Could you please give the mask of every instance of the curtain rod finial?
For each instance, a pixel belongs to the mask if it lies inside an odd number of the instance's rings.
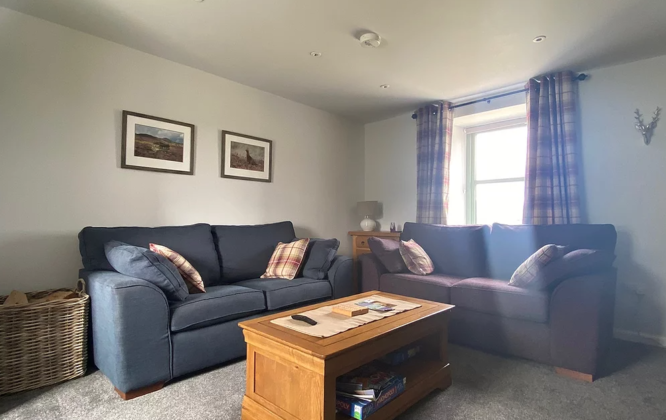
[[[417,114],[415,113],[413,113],[411,117],[412,117],[412,119],[416,120],[417,118]]]
[[[589,76],[583,72],[576,77],[577,80],[582,81],[586,80]]]

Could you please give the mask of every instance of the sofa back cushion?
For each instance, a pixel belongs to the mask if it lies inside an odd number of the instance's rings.
[[[485,239],[489,231],[488,226],[442,226],[407,222],[404,226],[404,230],[401,235],[401,240],[407,241],[412,239],[422,247],[434,263],[435,272],[452,276],[465,277],[483,277],[487,275]]]
[[[276,247],[279,242],[288,243],[294,240],[296,236],[292,222],[281,222],[271,224],[243,226],[212,226],[221,265],[222,276],[221,283],[228,284],[243,280],[259,278],[266,270],[269,261]]]
[[[582,249],[596,249],[614,252],[617,238],[617,234],[613,225],[576,224],[564,225],[515,225],[493,224],[487,243],[488,247],[488,261],[491,278],[509,280],[516,269],[535,252],[545,245],[550,244],[567,246],[567,251]]]
[[[105,255],[104,247],[107,242],[118,241],[128,244],[148,248],[150,243],[155,243],[166,246],[182,255],[200,274],[206,286],[217,283],[220,278],[220,265],[216,251],[210,224],[197,224],[186,226],[162,227],[149,228],[145,227],[86,227],[79,234],[79,246],[84,269],[89,271],[104,270],[113,270]]]

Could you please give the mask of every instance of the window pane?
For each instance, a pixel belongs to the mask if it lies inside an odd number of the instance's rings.
[[[475,175],[477,180],[502,179],[524,177],[525,173],[526,161],[527,127],[525,126],[479,133],[475,137],[475,160],[474,164],[475,170]]]
[[[522,218],[524,198],[524,181],[514,182],[480,184],[476,186],[476,224],[483,224],[502,223],[509,224],[522,224]]]

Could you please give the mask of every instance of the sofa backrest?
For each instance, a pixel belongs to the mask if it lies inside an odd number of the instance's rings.
[[[509,279],[518,266],[524,262],[527,258],[544,245],[551,244],[569,246],[570,250],[581,249],[599,249],[614,252],[618,235],[613,225],[605,224],[534,225],[515,225],[493,224],[487,241],[488,253],[488,264],[491,277],[498,279]]]
[[[274,250],[279,242],[287,243],[293,241],[296,237],[293,225],[290,221],[270,224],[243,226],[213,226],[213,231],[222,269],[221,283],[228,284],[243,280],[259,278],[265,271]]]
[[[445,226],[406,222],[400,239],[406,241],[412,239],[422,247],[433,261],[436,273],[462,277],[484,277],[488,275],[485,239],[489,232],[489,226]]]
[[[83,264],[85,270],[93,271],[100,270],[113,270],[105,256],[104,245],[109,241],[114,240],[137,246],[148,248],[150,243],[154,243],[168,247],[182,255],[187,260],[199,271],[206,286],[217,283],[220,278],[220,264],[216,250],[210,224],[197,224],[186,226],[162,227],[149,228],[145,227],[86,227],[79,234],[79,246]]]

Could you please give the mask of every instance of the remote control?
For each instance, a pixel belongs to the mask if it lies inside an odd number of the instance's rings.
[[[305,322],[313,326],[318,324],[317,323],[317,322],[310,318],[306,316],[302,315],[292,315],[291,317],[292,319]]]

